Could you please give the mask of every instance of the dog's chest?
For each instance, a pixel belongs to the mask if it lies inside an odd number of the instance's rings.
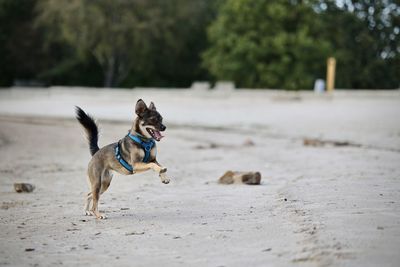
[[[134,161],[137,162],[145,162],[146,154],[144,149],[140,148],[136,148],[135,151],[134,155],[135,159]],[[151,162],[155,160],[156,159],[157,151],[156,147],[153,147],[150,152],[147,162]]]
[[[156,158],[157,153],[157,149],[155,145],[151,150],[150,153],[149,162],[151,162],[155,160]],[[144,150],[143,152],[143,158],[145,155]]]

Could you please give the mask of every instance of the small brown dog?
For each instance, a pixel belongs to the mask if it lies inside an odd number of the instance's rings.
[[[91,186],[91,192],[88,193],[85,208],[86,215],[94,215],[99,219],[105,219],[106,215],[99,213],[98,204],[100,195],[106,191],[111,183],[112,177],[111,171],[115,171],[121,174],[128,175],[149,170],[151,169],[158,173],[163,183],[168,184],[170,180],[166,176],[167,169],[159,164],[156,159],[156,153],[157,151],[154,139],[159,142],[163,136],[161,134],[166,128],[162,123],[162,118],[152,101],[148,108],[144,101],[140,99],[136,104],[135,110],[137,117],[134,121],[131,129],[127,136],[115,143],[110,144],[99,149],[98,144],[98,128],[93,118],[88,115],[80,108],[76,106],[76,118],[82,125],[86,132],[92,158],[88,166],[88,176]],[[93,201],[92,208],[88,209],[92,200]]]

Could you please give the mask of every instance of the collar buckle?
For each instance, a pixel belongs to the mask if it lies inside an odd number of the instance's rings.
[[[143,147],[146,152],[150,152],[153,146],[151,142],[147,144],[142,145],[144,146]]]

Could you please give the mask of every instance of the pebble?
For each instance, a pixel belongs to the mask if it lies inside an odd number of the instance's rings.
[[[25,192],[29,193],[33,191],[35,188],[35,186],[31,184],[27,183],[14,183],[14,188],[17,193]]]

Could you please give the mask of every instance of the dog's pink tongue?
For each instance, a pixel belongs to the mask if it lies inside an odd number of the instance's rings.
[[[159,131],[154,131],[155,140],[156,138],[158,141],[162,139],[161,138],[165,137],[164,136],[163,137]]]

